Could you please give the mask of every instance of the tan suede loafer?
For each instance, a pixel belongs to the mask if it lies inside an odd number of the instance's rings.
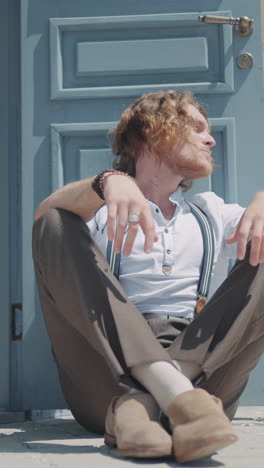
[[[213,396],[201,389],[196,389],[182,393],[176,397],[174,401],[168,408],[168,414],[173,431],[173,439],[174,451],[177,461],[181,463],[189,461],[210,455],[216,451],[233,443],[237,440],[237,436],[235,435],[231,424],[224,412],[221,400]]]
[[[159,410],[153,398],[149,394],[139,393],[127,394],[121,397],[116,397],[112,400],[107,413],[105,426],[106,430],[104,439],[106,444],[117,448],[117,452],[120,456],[149,458],[160,457],[169,457],[172,453],[172,440],[168,433],[165,431],[157,421],[159,417]]]

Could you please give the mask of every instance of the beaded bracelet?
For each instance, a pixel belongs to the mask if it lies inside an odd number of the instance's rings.
[[[92,188],[102,200],[105,200],[104,195],[104,183],[106,178],[112,175],[121,175],[125,176],[130,177],[128,174],[121,171],[119,171],[112,169],[106,169],[96,176],[93,182],[92,183]]]

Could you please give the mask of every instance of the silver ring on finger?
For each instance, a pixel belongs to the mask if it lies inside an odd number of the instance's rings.
[[[131,213],[128,218],[128,222],[129,224],[138,223],[140,222],[140,215],[136,213]]]

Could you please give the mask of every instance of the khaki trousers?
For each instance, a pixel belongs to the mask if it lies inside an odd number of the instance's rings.
[[[197,362],[203,370],[194,383],[222,399],[226,413],[232,418],[236,410],[239,398],[247,383],[251,371],[257,364],[264,350],[264,265],[253,267],[248,263],[248,251],[245,260],[237,262],[228,277],[210,300],[200,315],[185,328],[172,320],[154,319],[146,320],[128,299],[121,286],[109,269],[109,265],[90,235],[87,226],[78,216],[61,209],[52,209],[35,222],[33,230],[33,255],[41,305],[57,366],[63,393],[71,411],[80,424],[91,431],[103,433],[106,410],[112,397],[126,393],[132,388],[141,388],[130,374],[130,368],[138,364],[160,361],[184,360]]]

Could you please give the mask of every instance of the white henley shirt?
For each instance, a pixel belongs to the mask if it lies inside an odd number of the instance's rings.
[[[158,206],[149,201],[159,239],[154,245],[151,254],[144,253],[144,234],[140,227],[130,256],[121,256],[119,280],[128,297],[136,306],[141,313],[159,313],[172,314],[179,317],[192,317],[195,309],[197,298],[197,288],[203,251],[203,242],[199,225],[183,196],[182,189],[180,188],[170,196],[170,200],[176,207],[174,215],[169,222],[165,220]],[[237,204],[225,204],[223,199],[211,192],[194,195],[191,201],[197,204],[210,217],[213,227],[215,242],[215,256],[209,296],[211,296],[227,275],[229,260],[236,257],[236,244],[228,245],[225,240],[231,235],[245,209]],[[105,204],[87,224],[92,236],[102,251],[106,256],[107,238],[107,209]]]

